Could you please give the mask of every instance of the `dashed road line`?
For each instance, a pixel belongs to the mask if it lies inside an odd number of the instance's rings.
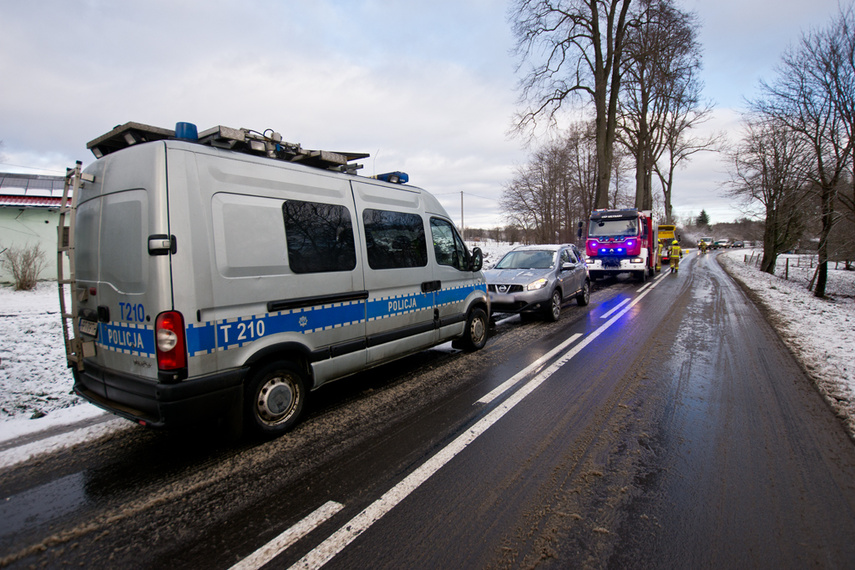
[[[292,545],[340,511],[345,506],[333,501],[329,501],[292,527],[285,531],[248,557],[235,564],[230,570],[257,570],[266,564]]]
[[[523,385],[484,417],[442,449],[335,532],[291,567],[296,570],[315,570],[321,568],[402,501],[503,417],[568,362],[628,312],[658,285],[658,280],[605,323],[563,354],[549,366]],[[478,402],[490,402],[517,382],[579,339],[581,335],[575,334],[560,345],[521,371]],[[284,546],[277,554],[293,544],[283,539]],[[253,558],[269,545],[265,546],[245,560]],[[236,566],[233,568],[258,568],[258,566]]]

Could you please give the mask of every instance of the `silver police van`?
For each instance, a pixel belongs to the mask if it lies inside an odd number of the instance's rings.
[[[143,425],[158,427],[186,425],[216,416],[243,423],[260,433],[275,436],[289,429],[299,416],[308,392],[326,383],[450,340],[465,350],[481,349],[486,343],[490,308],[479,248],[469,252],[446,211],[430,193],[405,184],[408,175],[397,172],[370,178],[357,175],[353,160],[369,156],[302,149],[300,145],[283,142],[277,133],[218,127],[199,133],[192,124],[178,123],[175,131],[129,122],[87,144],[98,159],[79,174],[68,202],[70,226],[59,232],[73,268],[70,279],[59,279],[70,291],[72,310],[63,309],[69,362],[74,372],[74,391],[94,404]]]

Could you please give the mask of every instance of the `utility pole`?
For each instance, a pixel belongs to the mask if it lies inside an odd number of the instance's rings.
[[[461,233],[463,234],[463,238],[465,241],[465,235],[464,214],[463,195],[463,191],[461,191]]]

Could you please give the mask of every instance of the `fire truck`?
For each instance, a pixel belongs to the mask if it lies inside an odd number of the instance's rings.
[[[589,272],[592,279],[623,273],[631,273],[642,282],[659,270],[657,231],[653,223],[652,212],[648,210],[628,209],[597,209],[592,212],[587,227],[585,247]]]

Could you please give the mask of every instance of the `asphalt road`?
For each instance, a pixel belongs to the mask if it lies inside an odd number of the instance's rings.
[[[107,437],[0,472],[0,567],[59,566],[146,568],[312,567],[341,568],[506,568],[534,567],[745,568],[855,567],[855,446],[758,310],[708,255],[691,254],[677,275],[663,274],[645,285],[620,279],[598,283],[588,308],[568,303],[558,323],[500,321],[486,349],[473,354],[436,349],[322,388],[308,403],[307,418],[288,435],[273,441],[227,443],[211,426],[191,432],[154,432],[131,426]]]

